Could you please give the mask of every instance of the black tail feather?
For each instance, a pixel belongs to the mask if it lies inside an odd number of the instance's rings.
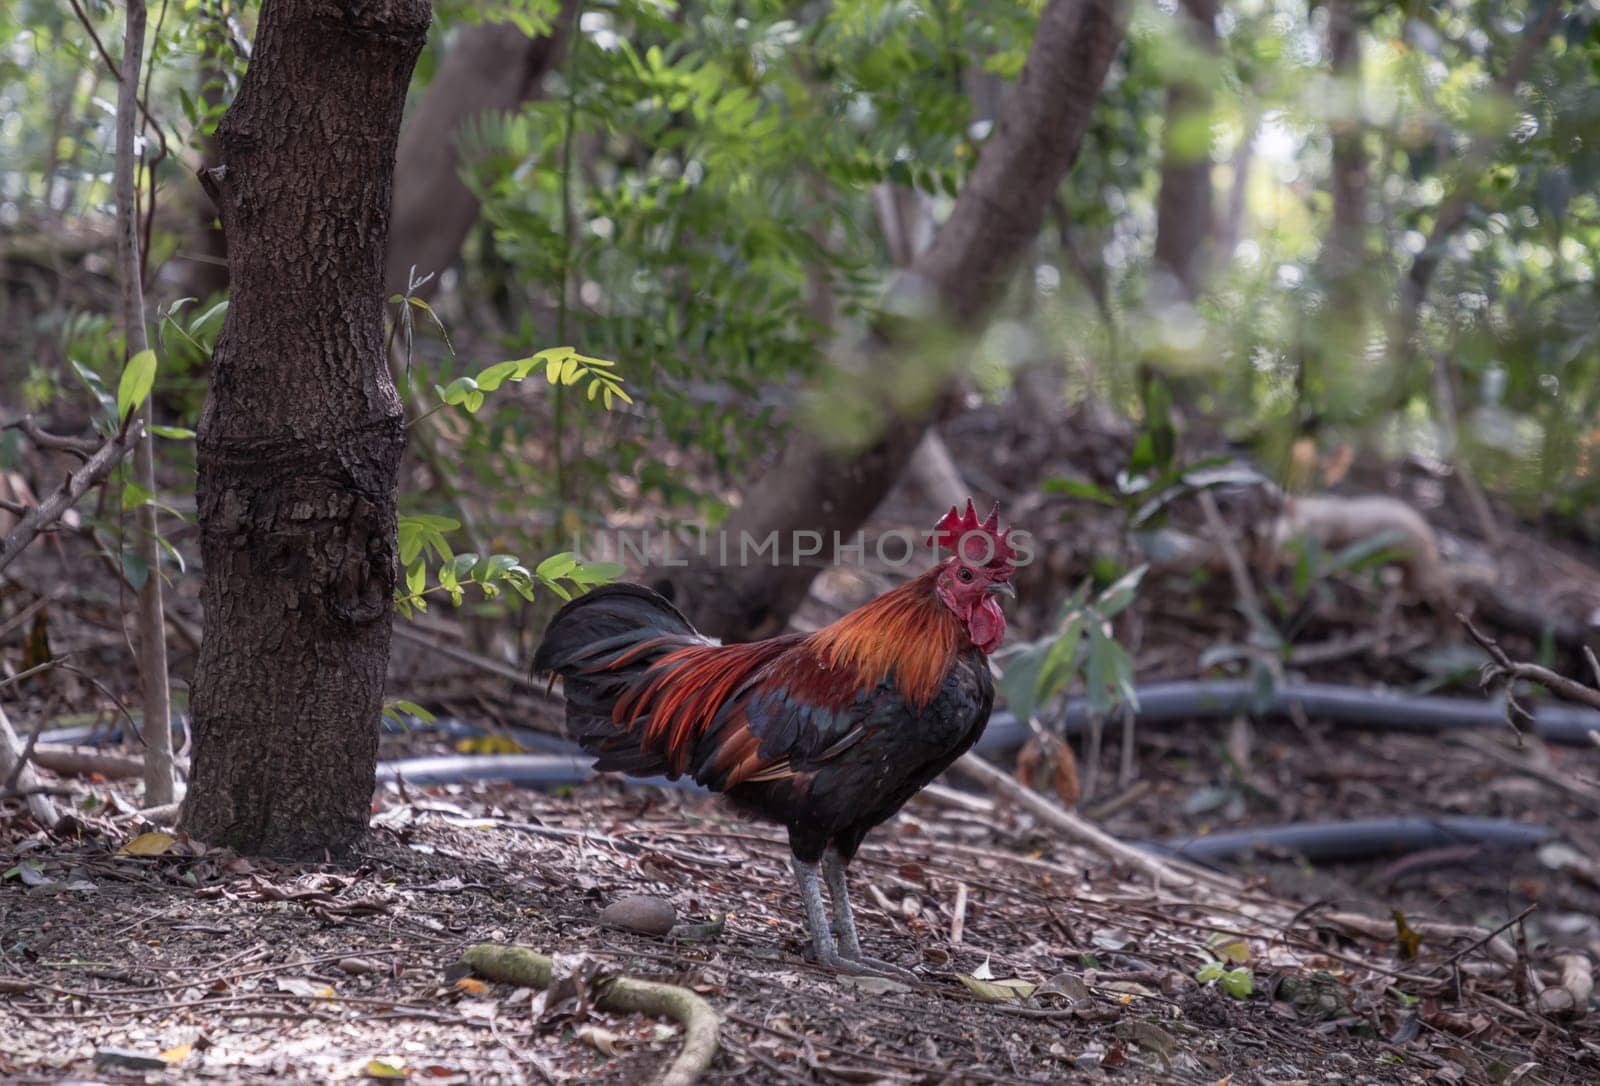
[[[560,674],[566,699],[568,732],[586,751],[598,755],[596,769],[644,777],[671,772],[661,755],[640,750],[636,731],[625,730],[612,721],[612,710],[617,700],[662,656],[686,645],[707,643],[675,606],[654,591],[638,585],[621,583],[598,588],[566,604],[551,620],[531,665],[534,672]]]

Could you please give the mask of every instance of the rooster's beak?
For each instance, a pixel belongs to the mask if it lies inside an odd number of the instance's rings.
[[[999,581],[990,583],[986,588],[985,591],[992,594],[1003,594],[1014,599],[1016,598],[1016,592],[1013,586],[1008,582]]]

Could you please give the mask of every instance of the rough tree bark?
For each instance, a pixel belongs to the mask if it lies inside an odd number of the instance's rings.
[[[205,632],[192,693],[195,740],[193,776],[179,826],[198,838],[252,852],[302,857],[341,852],[364,833],[373,783],[396,576],[396,481],[404,441],[401,405],[384,359],[383,280],[394,163],[404,96],[431,17],[428,0],[277,0],[264,6],[250,67],[217,135],[222,164],[203,175],[228,239],[234,295],[215,351],[212,381],[199,428],[197,493],[204,565]]]
[[[460,177],[459,139],[465,124],[486,112],[509,110],[538,96],[545,75],[561,61],[574,0],[565,0],[549,35],[531,39],[507,23],[489,23],[463,28],[450,39],[446,53],[426,92],[401,133],[392,220],[392,241],[386,266],[385,288],[390,294],[403,291],[413,265],[419,275],[436,275],[419,293],[429,294],[438,286],[438,275],[453,263],[479,214],[479,202]]]
[[[1167,90],[1161,179],[1157,203],[1157,227],[1154,253],[1155,261],[1176,283],[1186,301],[1196,299],[1212,262],[1215,219],[1211,160],[1208,147],[1197,153],[1188,143],[1184,129],[1198,117],[1209,120],[1212,111],[1211,72],[1201,70],[1190,75],[1175,74]],[[1217,47],[1216,28],[1217,0],[1183,0],[1185,29],[1197,48],[1214,53]]]
[[[1038,232],[1050,202],[1075,157],[1104,78],[1123,39],[1127,6],[1117,0],[1052,0],[1042,13],[1025,66],[976,168],[931,247],[898,280],[896,288],[932,298],[941,317],[957,328],[976,325],[1004,289],[1018,258]],[[851,537],[892,486],[911,457],[928,422],[942,413],[949,400],[947,388],[920,415],[892,417],[868,448],[842,453],[818,437],[797,435],[765,477],[744,489],[744,504],[727,519],[724,529],[735,543],[743,531],[760,540],[777,531],[784,548],[800,529]],[[669,586],[702,630],[729,640],[772,633],[803,599],[815,570],[797,563],[774,568],[757,564],[740,567],[689,566]]]

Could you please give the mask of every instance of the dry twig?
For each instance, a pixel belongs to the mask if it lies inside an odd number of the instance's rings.
[[[1532,724],[1533,714],[1516,700],[1514,682],[1520,680],[1535,682],[1565,700],[1600,710],[1600,690],[1568,678],[1540,665],[1512,660],[1496,641],[1479,631],[1463,613],[1455,616],[1490,657],[1491,662],[1483,666],[1480,683],[1486,688],[1497,682],[1503,682],[1505,690],[1507,722],[1515,733],[1521,734],[1517,719]],[[1591,652],[1589,658],[1596,671],[1600,672]]]
[[[1041,795],[1020,784],[1007,774],[976,754],[968,753],[955,763],[955,768],[1023,807],[1046,823],[1107,856],[1143,872],[1158,883],[1192,889],[1198,892],[1206,890],[1236,893],[1242,890],[1234,880],[1189,865],[1170,862],[1120,841]]]
[[[106,478],[120,463],[142,434],[142,426],[125,424],[116,434],[106,440],[78,471],[69,474],[56,490],[27,512],[13,530],[0,544],[0,570],[4,569],[42,532],[50,528],[82,497]]]
[[[26,766],[21,744],[4,711],[0,708],[0,770],[9,778],[14,778],[31,815],[45,826],[54,827],[59,819],[59,814],[49,796],[40,790],[41,783],[30,767]]]

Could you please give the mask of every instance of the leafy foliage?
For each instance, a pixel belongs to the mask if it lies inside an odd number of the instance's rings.
[[[532,603],[540,585],[565,601],[624,572],[619,564],[603,562],[584,563],[567,551],[548,557],[531,571],[513,554],[454,553],[444,535],[461,529],[460,522],[448,517],[426,514],[402,515],[399,521],[399,554],[405,572],[403,588],[397,590],[395,605],[407,618],[428,609],[427,595],[444,593],[456,607],[464,602],[466,588],[476,588],[485,599],[497,599],[505,589]]]

